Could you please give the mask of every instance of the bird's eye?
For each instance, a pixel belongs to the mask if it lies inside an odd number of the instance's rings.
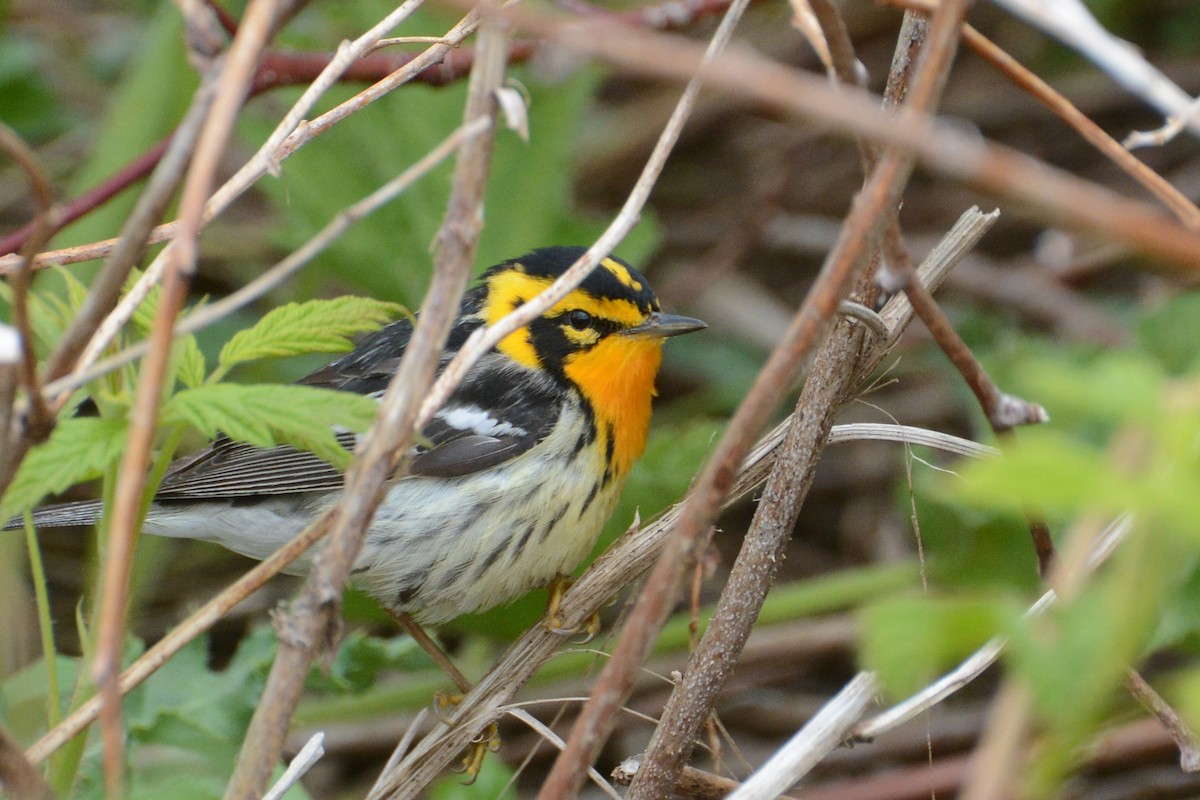
[[[568,315],[568,323],[575,329],[581,331],[590,327],[592,322],[592,317],[588,312],[578,309],[571,311]]]

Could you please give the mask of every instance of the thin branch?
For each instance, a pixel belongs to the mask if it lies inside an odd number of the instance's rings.
[[[1183,771],[1190,773],[1200,771],[1200,739],[1174,708],[1151,686],[1137,670],[1130,668],[1126,675],[1126,686],[1129,691],[1159,722],[1175,744],[1180,754],[1180,766]]]
[[[173,335],[177,338],[201,330],[267,294],[302,268],[350,229],[353,225],[402,193],[440,164],[466,140],[484,133],[490,126],[487,120],[477,119],[460,127],[402,173],[359,201],[340,212],[315,235],[278,263],[244,286],[228,295],[195,311],[176,324]],[[61,396],[144,356],[149,351],[149,344],[143,340],[82,370],[46,385],[46,394]]]
[[[0,726],[0,791],[13,800],[54,800],[55,794],[23,752],[18,744],[10,735],[7,730]]]
[[[1168,181],[1131,153],[1054,88],[969,24],[963,28],[963,40],[975,53],[998,69],[1015,84],[1029,93],[1073,128],[1087,141],[1156,197],[1189,228],[1200,229],[1200,209]],[[936,7],[934,0],[887,0],[894,5],[928,11]]]
[[[644,660],[653,637],[665,621],[667,613],[667,596],[675,591],[678,575],[684,564],[683,558],[671,564],[660,564],[638,601],[612,659],[606,664],[588,701],[581,710],[566,745],[557,758],[538,795],[546,800],[576,796],[586,776],[586,772],[611,732],[618,712],[628,696],[634,671]],[[660,153],[665,157],[676,141],[685,121],[694,107],[702,83],[698,73],[690,79],[659,140],[651,160]],[[734,0],[706,48],[699,69],[710,63],[725,49],[749,1]],[[729,467],[731,472],[742,459],[738,457]],[[641,176],[645,178],[652,167],[649,163]],[[650,588],[657,583],[657,593]]]
[[[854,375],[862,332],[845,322],[823,346],[805,387],[778,460],[715,613],[678,686],[672,693],[630,794],[636,800],[664,797],[677,782],[700,725],[707,719],[756,618],[781,560],[780,555],[810,485],[837,409]],[[870,277],[862,276],[871,259],[863,257],[880,217],[887,228],[895,228],[892,211],[912,169],[912,158],[890,149],[876,159],[869,146],[862,144],[864,162],[875,165],[844,226],[838,243],[798,313],[796,323],[802,324],[805,313],[827,302],[831,291],[839,301],[855,281],[869,303]],[[676,536],[682,542],[702,541],[715,520],[723,490],[720,475],[743,457],[734,434],[740,423],[754,436],[771,406],[765,404],[752,415],[744,413],[757,395],[773,403],[796,376],[815,344],[815,337],[783,362],[777,358],[787,350],[777,349],[738,410],[684,510]],[[936,15],[928,43],[918,61],[908,99],[917,110],[928,111],[936,103],[954,52],[957,30],[966,8],[948,2]],[[688,549],[669,545],[642,593],[626,630],[628,634],[651,591],[661,592],[663,605],[678,581],[678,563],[687,557]],[[613,691],[602,675],[596,691]],[[841,60],[849,59],[848,46],[838,48]],[[624,637],[609,667],[618,661]],[[830,38],[837,42],[836,27],[831,25]],[[827,324],[821,319],[817,331]]]
[[[281,753],[289,722],[316,651],[327,646],[337,625],[341,593],[387,482],[393,476],[394,455],[407,448],[413,437],[419,399],[431,384],[466,283],[482,219],[481,206],[491,154],[492,136],[468,139],[461,148],[446,219],[439,237],[433,280],[397,373],[389,385],[376,418],[346,476],[346,489],[337,509],[330,540],[317,556],[304,589],[281,624],[279,648],[261,700],[246,735],[245,743],[226,793],[228,800],[250,800],[261,794]],[[481,29],[478,58],[469,83],[465,121],[483,117],[495,120],[494,90],[503,82],[507,33],[498,22]]]
[[[18,374],[29,401],[29,408],[24,421],[25,429],[19,434],[24,443],[36,443],[44,440],[53,428],[54,419],[46,404],[40,388],[28,300],[32,272],[31,257],[61,225],[52,184],[33,151],[11,127],[0,121],[0,151],[9,157],[27,176],[38,209],[31,224],[32,232],[21,253],[18,267],[11,272],[12,304],[12,323],[20,335],[21,355]],[[6,487],[19,461],[19,454],[9,454],[0,465],[0,493]]]
[[[141,369],[129,425],[128,441],[119,466],[101,587],[97,641],[93,672],[101,699],[101,729],[104,746],[104,768],[106,795],[115,799],[123,794],[124,745],[119,684],[120,661],[124,642],[126,608],[133,547],[169,356],[175,318],[183,305],[196,266],[201,217],[220,158],[246,95],[246,88],[277,11],[277,0],[256,0],[248,6],[243,23],[226,56],[211,109],[202,126],[180,202],[180,234],[167,265],[162,295],[151,329],[151,349]]]

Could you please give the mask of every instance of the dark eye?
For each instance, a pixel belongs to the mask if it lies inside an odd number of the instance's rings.
[[[592,323],[592,317],[588,312],[578,309],[571,311],[568,315],[568,323],[575,329],[581,331],[590,327]]]

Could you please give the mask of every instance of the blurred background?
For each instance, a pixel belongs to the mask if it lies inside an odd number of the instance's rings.
[[[694,759],[702,768],[745,776],[861,666],[908,665],[921,681],[1004,626],[1040,592],[1035,560],[1020,513],[954,497],[951,459],[886,443],[858,442],[828,448],[763,618],[721,702],[709,752]],[[797,306],[833,241],[863,175],[854,142],[720,95],[705,93],[654,192],[643,221],[616,253],[643,268],[667,309],[707,319],[710,331],[669,344],[651,441],[609,528],[608,539],[678,501]],[[1002,386],[1046,403],[1060,431],[1101,448],[1129,418],[1090,415],[1081,396],[1129,385],[1088,385],[1111,355],[1153,370],[1153,387],[1193,374],[1200,306],[1184,284],[1123,247],[1064,231],[1022,209],[918,169],[904,197],[900,221],[912,255],[921,259],[969,206],[1001,210],[1000,220],[936,295],[958,329]],[[179,14],[170,3],[13,1],[0,5],[0,117],[33,145],[64,199],[106,180],[172,130],[197,83],[181,41]],[[530,142],[504,132],[498,139],[477,269],[544,244],[589,244],[624,201],[678,96],[681,87],[583,64],[544,47],[510,73],[529,101]],[[193,301],[224,296],[288,254],[343,208],[397,174],[443,139],[460,121],[465,80],[442,87],[408,85],[350,119],[290,159],[205,231]],[[267,612],[295,588],[282,578],[238,609],[131,701],[132,740],[187,749],[189,768],[137,749],[131,796],[174,790],[219,797],[220,764],[235,748],[271,656]],[[327,731],[329,752],[305,783],[312,797],[360,797],[416,713],[444,683],[366,597],[350,594],[346,645],[331,668],[313,676],[312,695],[297,717],[296,744],[317,726]],[[275,294],[199,334],[200,347],[214,357],[227,337],[283,302],[352,293],[417,305],[428,281],[431,242],[444,213],[451,166],[445,166],[353,230]],[[806,798],[948,797],[962,780],[998,678],[994,671],[928,715],[873,744],[834,752],[804,783]],[[1105,690],[1068,748],[1067,764],[1048,766],[1044,792],[1085,798],[1200,797],[1200,779],[1180,772],[1177,752],[1126,694]],[[954,65],[941,113],[963,127],[1128,196],[1154,201],[1056,116],[965,48]],[[840,421],[898,422],[991,441],[973,398],[919,323],[914,323],[867,393],[847,407]],[[969,20],[1116,138],[1162,124],[1157,115],[1076,54],[988,4],[979,4]],[[148,644],[246,569],[249,563],[210,544],[140,541],[130,632]],[[26,744],[44,727],[43,662],[23,540],[0,537],[0,714]],[[1110,31],[1130,41],[1187,93],[1200,94],[1200,5],[1178,0],[1107,0],[1088,4]],[[41,535],[58,649],[68,670],[81,651],[76,614],[90,615],[96,548],[88,531],[48,531]],[[1194,689],[1196,579],[1188,568],[1145,629],[1146,675]],[[515,797],[534,793],[555,751],[513,723],[479,783],[468,789],[450,776],[434,797],[496,797],[511,779]],[[544,592],[522,602],[446,626],[439,633],[468,674],[479,674],[544,608]],[[283,30],[277,47],[325,53],[365,29],[389,9],[385,3],[314,3]],[[874,92],[883,91],[902,11],[863,0],[838,2]],[[783,3],[759,0],[739,28],[738,40],[771,58],[819,73],[821,66]],[[624,603],[617,599],[599,640],[552,661],[522,699],[583,696]],[[687,654],[687,600],[630,705],[656,717]],[[287,87],[251,98],[226,158],[229,175],[252,153],[300,91]],[[756,506],[747,500],[723,517],[697,598],[703,608],[715,600]],[[1187,135],[1137,155],[1191,199],[1200,195],[1200,144]],[[135,198],[126,192],[66,229],[51,244],[60,247],[115,236]],[[28,222],[33,209],[23,174],[0,164],[0,236]],[[601,773],[644,748],[653,723],[629,713],[604,755]],[[287,381],[328,359],[320,356],[264,362],[234,373],[236,381]],[[949,604],[943,620],[921,605],[908,616],[887,601],[924,585],[928,595],[969,599],[976,618]],[[445,10],[425,9],[401,34],[436,36],[456,20]],[[577,703],[559,700],[529,709],[565,735]],[[937,656],[917,666],[880,642],[888,634],[926,645]],[[701,16],[682,34],[706,39],[716,18]],[[49,295],[64,292],[62,277],[46,272],[36,287]],[[77,797],[99,791],[85,756]],[[1047,374],[1060,376],[1057,408],[1041,394]],[[326,95],[321,111],[362,87],[347,84]],[[1057,535],[1072,517],[1067,506],[1051,517]],[[1158,399],[1128,409],[1129,416],[1152,414]],[[94,263],[66,268],[86,284]]]

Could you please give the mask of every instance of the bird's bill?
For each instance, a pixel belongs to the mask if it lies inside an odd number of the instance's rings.
[[[707,328],[707,324],[699,319],[660,312],[653,312],[643,323],[623,331],[624,335],[639,337],[664,338],[680,335]]]

